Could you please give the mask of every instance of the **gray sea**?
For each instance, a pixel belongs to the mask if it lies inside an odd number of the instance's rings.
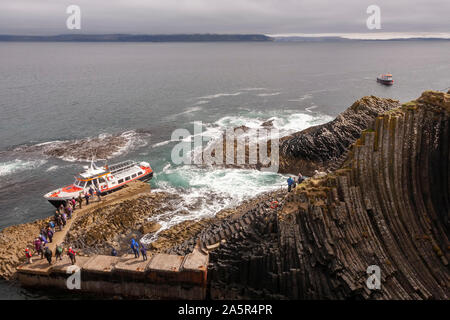
[[[442,90],[450,86],[450,41],[396,41],[376,42],[354,41],[356,42],[290,43],[269,42],[201,43],[0,43],[0,229],[15,224],[28,222],[51,215],[54,208],[41,196],[54,188],[71,183],[74,175],[86,164],[75,159],[54,159],[38,153],[21,151],[23,146],[46,145],[61,141],[82,139],[122,133],[130,142],[110,163],[126,159],[150,161],[156,175],[150,183],[155,191],[175,192],[183,196],[179,209],[169,214],[153,217],[166,228],[185,220],[206,217],[248,198],[284,185],[286,177],[280,174],[238,169],[209,169],[171,163],[171,150],[178,142],[170,140],[174,129],[183,128],[193,133],[193,121],[201,121],[207,136],[215,137],[229,127],[244,125],[257,127],[266,120],[273,120],[274,125],[284,135],[329,121],[362,96],[369,95],[399,99],[404,102],[417,98],[423,90]],[[30,292],[0,281],[0,299],[49,298],[45,292]],[[376,83],[377,75],[388,72],[393,74],[396,83],[391,88]]]

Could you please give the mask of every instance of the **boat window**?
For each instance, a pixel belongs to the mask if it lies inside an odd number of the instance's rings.
[[[138,175],[142,175],[142,173],[144,172],[140,171],[139,170]]]
[[[105,183],[106,182],[104,178],[99,178],[98,181],[100,183]]]
[[[130,180],[130,177],[129,176],[125,178],[126,181]]]
[[[132,175],[131,178],[134,178],[138,175],[136,173]]]
[[[86,185],[86,187],[90,187],[92,184],[92,180],[89,180]]]
[[[125,180],[122,179],[118,180],[118,182],[119,184],[125,182],[123,181]]]
[[[85,182],[83,181],[81,181],[77,179],[75,179],[74,185],[78,187],[83,188],[85,184]]]

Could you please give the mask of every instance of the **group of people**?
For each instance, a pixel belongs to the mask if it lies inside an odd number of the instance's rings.
[[[135,258],[140,258],[140,252],[142,256],[144,261],[148,260],[147,259],[147,250],[143,244],[139,242],[138,242],[133,238],[132,238],[130,246],[135,256]]]
[[[39,237],[35,239],[34,243],[35,254],[40,255],[42,260],[45,257],[49,264],[52,265],[52,260],[53,254],[44,239]],[[61,260],[65,250],[71,261],[73,266],[76,262],[76,253],[71,246],[66,251],[62,244],[58,244],[55,248],[55,261]],[[28,246],[25,250],[25,254],[28,262],[31,265],[32,261],[33,254]]]
[[[300,173],[298,174],[298,178],[296,181],[295,177],[289,177],[287,180],[288,188],[288,192],[291,192],[291,190],[296,188],[297,183],[299,184],[303,182],[306,178]]]
[[[52,262],[52,258],[53,254],[47,245],[53,242],[53,237],[56,231],[62,231],[66,225],[67,221],[71,219],[78,202],[78,209],[82,208],[83,197],[85,200],[87,205],[89,205],[89,199],[94,197],[95,193],[97,196],[99,201],[101,201],[101,193],[97,186],[95,186],[95,191],[92,185],[87,192],[80,192],[77,198],[72,197],[72,199],[66,200],[59,206],[55,212],[53,219],[43,228],[42,228],[40,233],[36,238],[33,243],[35,254],[41,256],[41,260],[45,256],[50,265]],[[55,249],[55,256],[56,260],[62,260],[62,256],[64,249],[60,243]],[[76,253],[70,246],[67,250],[67,255],[70,257],[72,264],[76,264]],[[33,254],[28,246],[25,250],[25,254],[28,263],[32,263]]]
[[[58,231],[62,231],[67,224],[68,220],[72,219],[73,212],[76,207],[76,199],[74,198],[65,201],[56,209],[53,219],[48,222],[48,224],[41,229],[40,233],[33,242],[34,254],[41,256],[41,260],[44,256],[51,265],[53,254],[48,245],[48,244],[53,242],[53,236]],[[55,256],[56,260],[62,260],[62,256],[64,249],[60,243],[55,249]],[[76,261],[76,252],[69,246],[67,253],[74,265]],[[28,263],[32,263],[33,254],[28,246],[25,251],[25,255]],[[78,207],[81,208],[81,203]]]
[[[82,208],[83,197],[85,199],[86,203],[86,205],[90,205],[89,204],[90,199],[94,197],[94,194],[96,194],[98,198],[98,201],[101,201],[101,192],[97,186],[95,186],[95,189],[91,186],[88,191],[89,192],[80,192],[78,197],[77,199],[78,205],[79,203],[79,208]],[[74,197],[73,200],[75,200]]]
[[[130,247],[135,256],[135,258],[139,258],[141,253],[144,262],[147,260],[147,250],[143,244],[135,240],[135,238],[132,238],[131,242]],[[117,256],[118,254],[117,250],[114,248],[112,248],[111,253],[112,256]]]

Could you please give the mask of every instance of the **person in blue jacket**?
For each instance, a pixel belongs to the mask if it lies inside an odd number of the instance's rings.
[[[140,254],[139,253],[139,245],[134,238],[131,240],[131,244],[130,246],[132,250],[135,255],[135,258],[139,258]]]
[[[294,179],[293,181],[292,177],[289,177],[287,180],[288,188],[288,192],[290,192],[292,187],[294,183]]]

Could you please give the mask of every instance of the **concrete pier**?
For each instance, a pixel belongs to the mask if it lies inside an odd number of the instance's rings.
[[[132,255],[128,254],[121,257],[98,255],[90,257],[77,257],[75,265],[79,268],[80,276],[80,289],[70,289],[67,284],[69,278],[75,271],[68,269],[71,265],[69,257],[65,256],[62,261],[55,262],[51,265],[44,259],[38,259],[31,264],[25,264],[17,267],[17,275],[22,286],[26,287],[63,289],[78,292],[93,293],[108,296],[116,295],[139,298],[169,299],[205,299],[206,295],[208,254],[196,248],[193,252],[185,256],[162,254],[149,255],[147,261],[143,261],[142,257],[136,258]]]

